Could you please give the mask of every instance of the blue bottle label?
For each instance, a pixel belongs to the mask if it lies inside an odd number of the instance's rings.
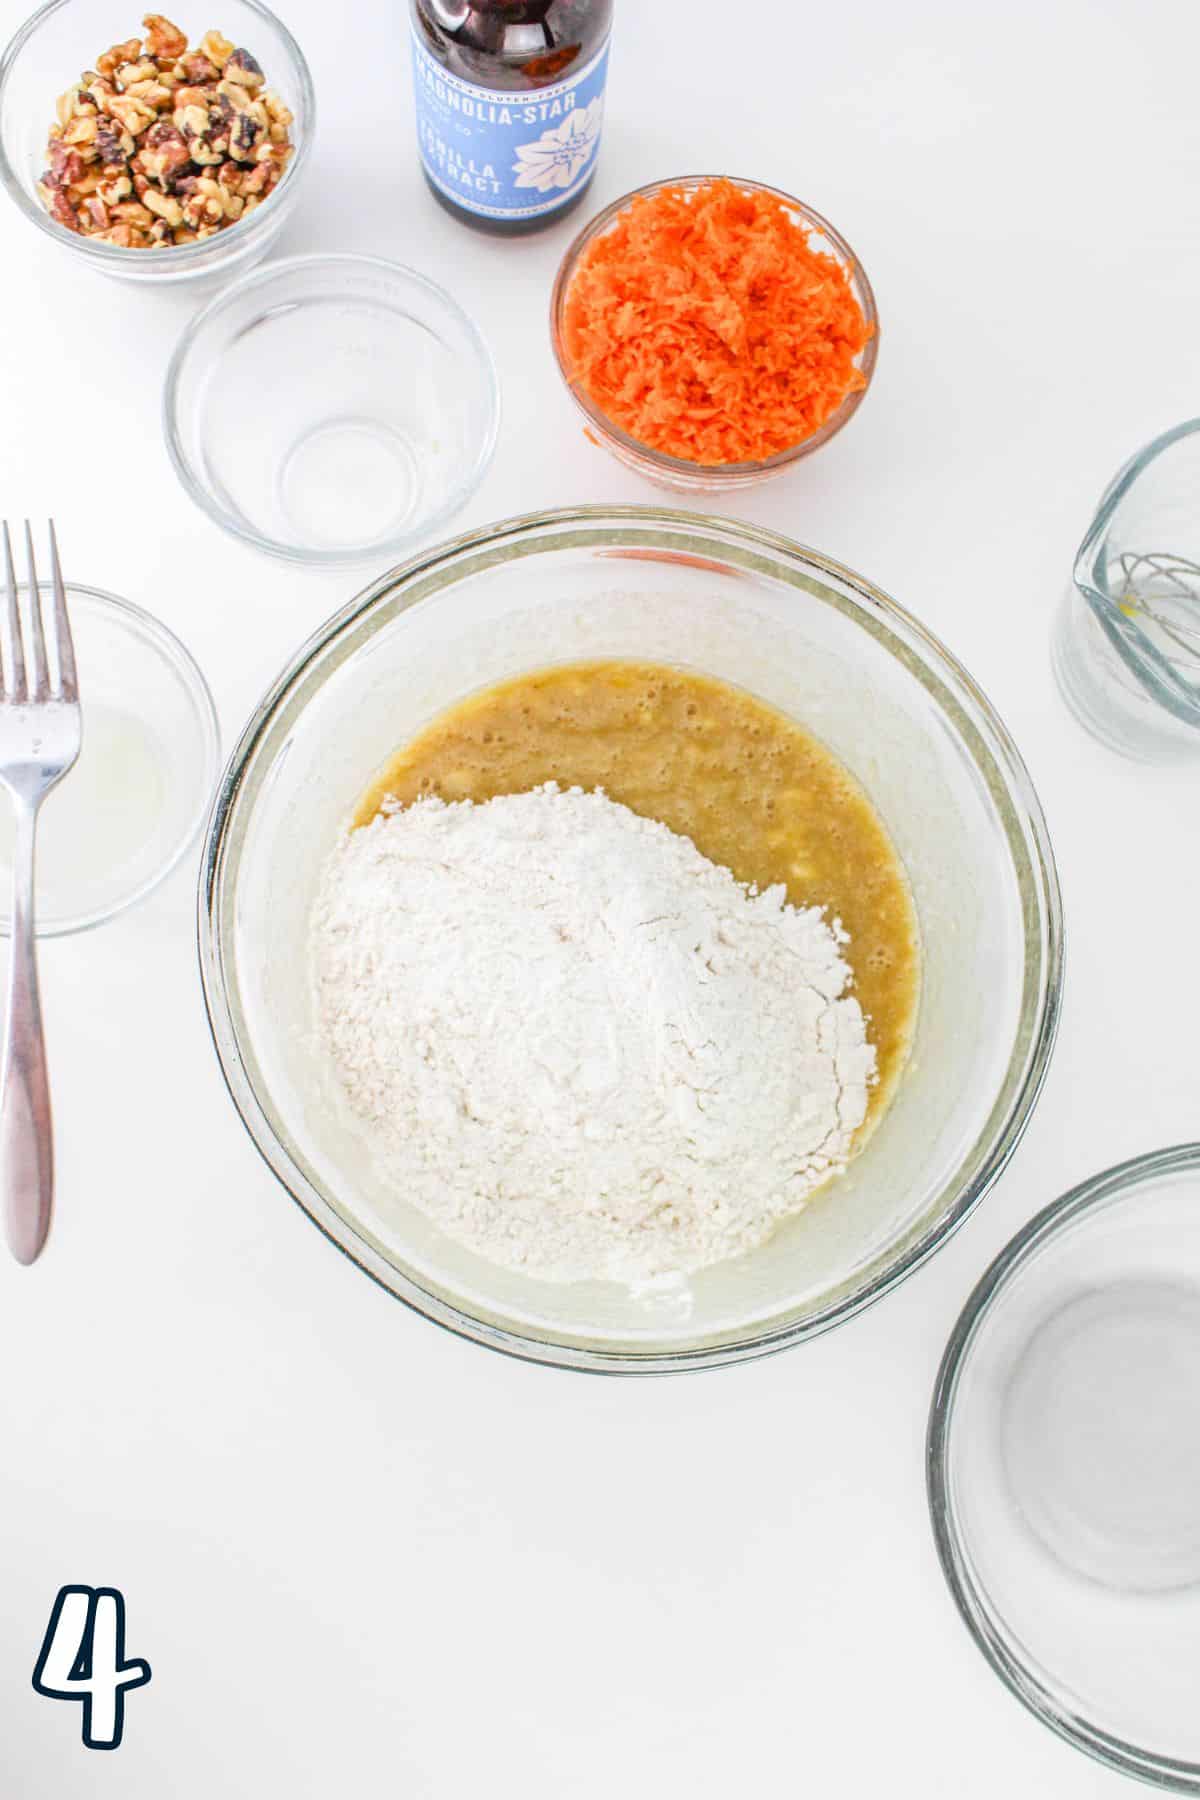
[[[589,179],[595,164],[601,132],[608,59],[608,42],[581,70],[547,86],[516,91],[482,88],[447,72],[426,47],[413,24],[413,55],[419,147],[427,174],[438,189],[469,211],[495,219],[522,219],[549,215],[572,199]]]

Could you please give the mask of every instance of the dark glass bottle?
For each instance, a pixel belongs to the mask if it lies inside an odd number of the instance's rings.
[[[581,201],[594,173],[602,120],[613,0],[410,0],[419,149],[427,182],[439,202],[456,217],[477,228],[505,235],[535,231],[565,216]]]

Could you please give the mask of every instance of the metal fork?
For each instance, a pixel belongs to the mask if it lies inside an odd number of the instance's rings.
[[[41,800],[75,764],[81,747],[82,728],[74,652],[53,522],[49,523],[53,603],[46,632],[29,521],[24,527],[28,568],[26,632],[22,628],[8,524],[3,525],[6,595],[0,675],[0,781],[12,797],[16,820],[8,1016],[0,1079],[0,1175],[7,1240],[14,1256],[23,1264],[32,1263],[42,1250],[49,1230],[53,1193],[53,1132],[37,973],[34,898],[36,823]],[[47,634],[51,644],[53,667],[47,656]]]

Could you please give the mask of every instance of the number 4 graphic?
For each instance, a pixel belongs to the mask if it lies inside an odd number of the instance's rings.
[[[125,1606],[122,1594],[115,1589],[65,1585],[58,1593],[32,1679],[35,1691],[46,1697],[83,1703],[82,1740],[88,1749],[114,1750],[122,1743],[125,1693],[150,1681],[152,1669],[144,1659],[124,1660]]]

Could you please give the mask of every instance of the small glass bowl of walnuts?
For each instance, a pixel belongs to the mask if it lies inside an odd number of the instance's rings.
[[[163,14],[147,14],[135,34],[126,0],[52,0],[22,26],[0,58],[0,180],[29,219],[71,251],[104,272],[135,281],[171,282],[247,269],[266,252],[293,207],[312,138],[315,108],[308,66],[290,33],[258,0],[202,0],[214,10],[197,34]]]

